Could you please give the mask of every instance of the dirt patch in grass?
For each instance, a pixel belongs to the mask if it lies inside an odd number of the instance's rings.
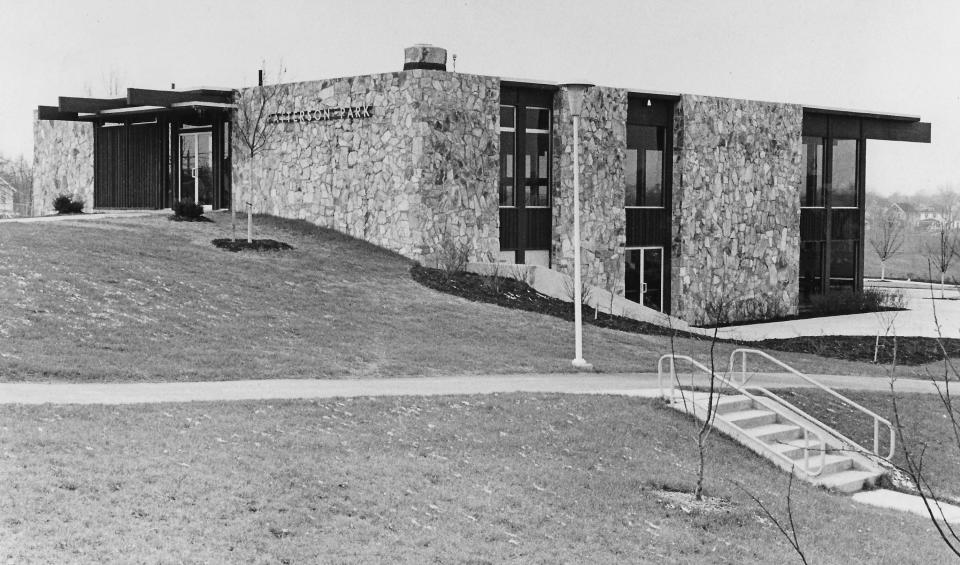
[[[747,496],[726,479],[733,476],[781,517],[784,513],[786,477],[770,463],[717,435],[711,440],[706,488],[710,496],[728,502],[721,508],[696,511],[678,495],[650,488],[654,483],[688,491],[695,480],[696,457],[691,420],[653,401],[623,397],[516,394],[487,396],[357,399],[91,407],[67,406],[6,407],[0,414],[0,455],[5,497],[0,509],[0,545],[4,561],[20,563],[105,563],[140,562],[271,563],[795,563],[793,551]],[[923,518],[859,505],[806,484],[793,484],[793,506],[799,534],[811,563],[890,562],[943,563],[947,558]]]
[[[176,222],[213,222],[213,220],[203,215],[199,216],[192,217],[183,215],[178,215],[174,214],[169,216],[168,215],[168,220]]]
[[[249,242],[245,239],[241,239],[219,238],[212,241],[213,245],[218,248],[233,252],[246,251],[282,251],[295,249],[292,246],[286,243],[271,239],[254,239]]]

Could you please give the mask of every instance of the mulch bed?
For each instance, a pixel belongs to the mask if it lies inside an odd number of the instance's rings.
[[[213,220],[204,216],[191,217],[185,216],[178,216],[175,214],[168,216],[168,220],[172,221],[183,222],[213,222]]]
[[[412,278],[424,286],[473,301],[495,304],[500,306],[545,314],[569,321],[574,319],[573,304],[540,294],[524,283],[507,277],[486,276],[464,272],[450,272],[416,265],[411,268]],[[876,336],[804,336],[795,338],[754,341],[717,340],[723,342],[748,347],[775,351],[805,353],[835,359],[873,363]],[[593,308],[584,307],[582,320],[586,324],[638,334],[683,337],[708,341],[710,338],[631,319],[602,313],[595,320]],[[897,337],[896,342],[896,356],[898,365],[914,366],[943,360],[943,354],[936,339],[921,337]],[[877,364],[888,364],[892,361],[894,345],[893,337],[881,337]],[[950,358],[960,358],[960,339],[946,338],[941,340]]]
[[[246,238],[236,240],[228,238],[212,240],[213,246],[233,252],[237,252],[245,250],[260,251],[281,251],[295,249],[288,244],[271,239],[255,239],[251,242],[247,242]]]
[[[410,271],[413,279],[423,285],[436,290],[477,302],[490,303],[505,307],[545,314],[573,322],[574,318],[574,309],[572,303],[540,294],[525,283],[508,277],[485,276],[466,272],[451,272],[414,265]],[[701,336],[619,316],[613,316],[600,312],[595,320],[593,308],[583,306],[583,323],[616,330],[641,334],[686,337],[703,340]]]
[[[876,343],[876,336],[802,336],[788,339],[773,339],[751,342],[749,344],[761,349],[807,353],[824,357],[848,360],[873,362]],[[898,365],[915,366],[943,360],[943,352],[940,346],[940,342],[950,358],[960,358],[960,339],[950,338],[937,339],[926,337],[897,337],[895,343],[893,337],[881,337],[877,357],[877,364],[888,365],[893,362],[894,342],[896,346],[896,361]]]

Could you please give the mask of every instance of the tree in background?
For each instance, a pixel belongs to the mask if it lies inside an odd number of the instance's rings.
[[[938,203],[937,210],[940,217],[935,238],[924,242],[921,251],[927,259],[929,265],[940,273],[941,298],[945,298],[945,291],[944,286],[947,272],[960,252],[960,239],[957,228],[958,195],[949,188],[943,187],[938,191]]]
[[[32,163],[22,156],[12,159],[0,155],[0,176],[10,184],[16,191],[13,196],[14,211],[17,215],[28,216],[32,214],[32,198],[33,168]]]
[[[904,225],[900,218],[888,210],[875,220],[876,230],[870,241],[871,246],[877,254],[881,264],[881,280],[885,280],[885,262],[891,258],[899,252],[904,243]]]

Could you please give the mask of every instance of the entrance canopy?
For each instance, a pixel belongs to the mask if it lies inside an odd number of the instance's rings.
[[[198,114],[215,114],[228,112],[234,108],[234,90],[226,89],[203,88],[188,90],[156,90],[129,88],[125,97],[116,98],[59,97],[58,106],[38,106],[38,120],[85,121],[103,123],[125,123],[132,119],[154,118],[162,116],[171,118],[179,116]]]
[[[39,106],[38,120],[86,122],[92,126],[94,153],[93,208],[165,208],[184,200],[216,208],[229,208],[231,201],[231,114],[235,107],[233,90],[204,88],[181,91],[167,91],[129,88],[123,98],[91,98],[59,97],[58,106]]]

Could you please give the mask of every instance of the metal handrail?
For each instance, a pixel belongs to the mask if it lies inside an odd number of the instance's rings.
[[[874,428],[874,440],[873,455],[889,460],[894,456],[896,440],[894,428],[890,421],[830,388],[802,373],[765,352],[753,349],[741,348],[733,351],[730,356],[729,373],[734,374],[735,359],[737,354],[741,354],[741,385],[746,385],[746,374],[747,354],[755,354],[767,359],[813,385],[873,418]],[[796,408],[790,407],[805,417],[810,419],[845,442],[865,453],[869,453],[869,451],[832,428],[813,418]],[[887,426],[890,432],[889,454],[885,457],[880,454],[879,439],[880,423]],[[784,400],[770,392],[762,389],[767,394],[786,404]]]
[[[670,364],[670,392],[669,401],[674,402],[677,381],[675,366],[675,360],[687,361],[696,368],[702,371],[754,401],[768,407],[779,416],[797,426],[803,431],[804,447],[803,445],[804,461],[803,471],[808,475],[814,477],[821,475],[826,465],[826,452],[828,445],[824,436],[819,430],[812,430],[820,445],[820,464],[816,472],[810,471],[809,450],[809,428],[803,423],[797,422],[794,414],[781,410],[762,401],[762,397],[755,395],[744,388],[722,377],[689,356],[672,354],[668,354],[660,357],[658,361],[658,387],[662,398],[667,398],[664,394],[662,379],[663,375],[663,362],[669,358]],[[773,455],[782,459],[792,467],[797,463],[793,460],[781,453],[769,448],[768,444],[754,438],[743,428],[733,422],[727,421],[726,423],[740,432],[746,437],[754,439],[756,444],[765,448]],[[691,400],[692,405],[695,414],[695,403]],[[708,403],[712,402],[713,398],[708,398]],[[711,415],[716,416],[715,408]]]

